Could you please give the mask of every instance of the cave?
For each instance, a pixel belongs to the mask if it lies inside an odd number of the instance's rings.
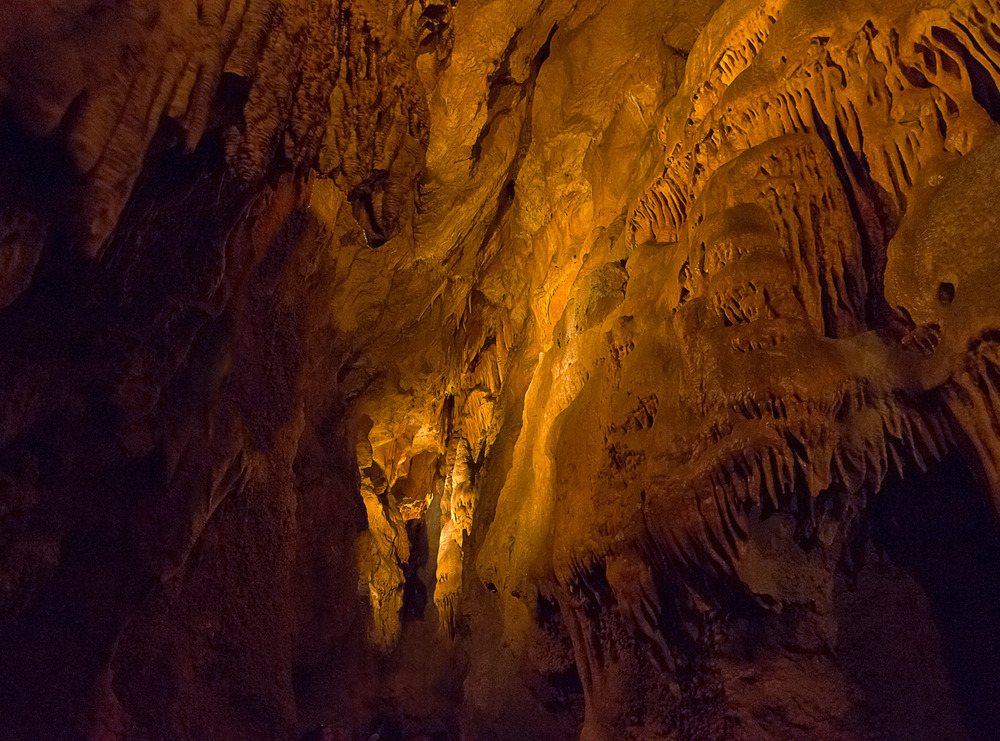
[[[890,564],[908,581],[915,582],[916,591],[927,603],[926,613],[940,644],[944,683],[938,694],[952,694],[955,710],[961,717],[961,726],[971,739],[992,739],[1000,725],[1000,686],[994,668],[1000,658],[1000,597],[996,590],[1000,560],[1000,527],[981,486],[962,457],[953,454],[913,481],[895,481],[872,507],[870,536],[873,546],[881,552],[883,563]],[[923,731],[915,727],[904,734],[911,738]],[[875,603],[879,609],[889,612],[884,604]],[[891,634],[886,636],[886,645],[892,645]],[[939,732],[943,736],[950,732],[945,727]]]
[[[10,0],[0,12],[0,741],[992,741],[1000,738],[1000,296],[1000,4],[995,0],[887,0],[882,3],[762,0]]]

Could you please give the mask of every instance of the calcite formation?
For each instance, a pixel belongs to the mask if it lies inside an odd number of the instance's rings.
[[[1000,731],[1000,258],[1000,7],[991,0],[765,0],[329,0],[14,0],[0,6],[0,561],[0,739],[830,739],[995,739]]]

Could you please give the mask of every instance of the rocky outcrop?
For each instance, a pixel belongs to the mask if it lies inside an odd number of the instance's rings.
[[[595,0],[64,2],[49,0],[0,7],[0,332],[8,349],[0,364],[0,736],[7,738],[297,738],[320,727],[349,738],[989,739],[1000,722],[1000,572],[999,304],[994,295],[1000,82],[1000,9],[987,0],[884,3]]]

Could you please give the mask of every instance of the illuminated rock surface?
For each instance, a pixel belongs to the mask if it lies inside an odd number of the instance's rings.
[[[885,1],[421,0],[16,0],[0,5],[0,602],[0,739],[292,739],[306,737],[406,739],[969,739],[1000,739],[1000,183],[1000,6],[992,0]]]

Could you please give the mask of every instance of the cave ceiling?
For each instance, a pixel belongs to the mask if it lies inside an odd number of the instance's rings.
[[[0,738],[21,739],[762,739],[844,740],[1000,738],[1000,122],[1000,6],[993,0],[675,0],[9,0],[0,4],[0,589]]]

